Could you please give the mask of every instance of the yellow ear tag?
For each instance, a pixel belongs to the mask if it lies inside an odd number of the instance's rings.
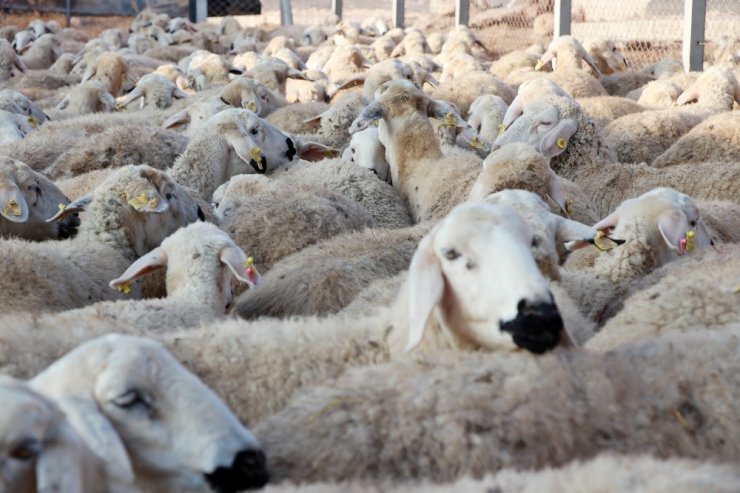
[[[574,199],[567,199],[565,204],[565,208],[566,212],[569,216],[572,216],[573,212]]]
[[[620,245],[610,238],[602,231],[597,231],[597,232],[593,239],[593,244],[598,250],[603,251],[608,251]]]
[[[457,118],[452,112],[448,112],[444,117],[443,119],[444,123],[447,127],[452,128],[457,127]]]
[[[158,198],[154,197],[150,200],[146,193],[142,192],[140,195],[133,198],[127,202],[137,211],[147,206],[152,207],[156,207],[158,203]]]
[[[567,144],[567,143],[564,138],[561,137],[556,140],[556,146],[561,150],[566,148]]]
[[[535,71],[540,70],[544,64],[545,63],[542,59],[538,59],[538,60],[535,66]]]
[[[253,112],[256,112],[256,106],[254,102],[251,101],[246,104],[246,108]]]
[[[329,148],[324,151],[324,154],[326,158],[332,158],[336,157],[337,153],[338,152],[334,149]]]
[[[370,122],[370,125],[378,127],[377,126],[379,125],[380,119],[375,119]]]
[[[262,150],[258,147],[254,147],[249,149],[249,155],[251,159],[255,162],[257,167],[259,170],[263,170],[263,165],[261,155]]]
[[[499,133],[499,135],[503,134],[506,129],[506,127],[504,123],[500,123],[498,127]]]
[[[129,282],[125,282],[117,286],[117,290],[122,293],[125,294],[129,294],[131,291],[131,287]]]
[[[17,216],[21,216],[21,209],[19,205],[15,199],[10,199],[6,204],[3,210],[3,215],[10,216],[8,215]]]
[[[30,124],[32,128],[36,129],[39,123],[37,119],[32,116],[28,116],[27,119],[28,123]]]
[[[484,149],[485,147],[482,142],[478,139],[478,136],[473,136],[473,137],[469,142],[470,147],[477,149]]]
[[[695,243],[695,232],[692,230],[688,230],[685,236],[686,242],[686,250],[689,254],[694,252],[696,248]]]
[[[63,211],[66,207],[66,205],[61,203],[58,205],[58,209],[61,211]]]
[[[244,266],[244,272],[247,277],[251,278],[255,276],[254,262],[254,258],[252,256],[248,256],[246,260]]]

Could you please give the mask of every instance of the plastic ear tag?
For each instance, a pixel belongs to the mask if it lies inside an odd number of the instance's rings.
[[[21,209],[19,205],[15,199],[10,199],[6,204],[3,210],[3,215],[8,216],[12,215],[13,216],[21,216]]]
[[[256,112],[256,106],[254,102],[251,101],[246,104],[246,108],[251,111],[254,112]]]
[[[326,158],[333,158],[337,156],[338,154],[336,150],[331,148],[324,150],[324,154]]]
[[[249,154],[252,159],[259,162],[261,159],[261,149],[258,147],[254,147],[249,149]]]
[[[61,212],[62,211],[66,208],[66,205],[62,203],[58,204],[58,208]]]
[[[478,139],[478,136],[473,136],[473,137],[468,143],[472,148],[479,149],[484,149],[485,147],[483,143]]]
[[[679,255],[683,255],[686,253],[692,253],[696,250],[695,243],[695,233],[693,230],[689,230],[685,235],[685,238],[681,239],[678,246]]]
[[[32,116],[28,116],[27,119],[28,123],[30,124],[33,129],[37,128],[39,123],[37,119]]]
[[[563,138],[561,137],[556,140],[556,146],[561,150],[566,148],[567,144],[566,140]]]
[[[573,212],[574,199],[567,199],[565,205],[565,209],[566,213],[568,216],[572,216]]]
[[[159,199],[156,197],[149,198],[146,193],[142,192],[141,194],[135,197],[127,202],[137,211],[142,209],[146,207],[153,209],[157,207],[159,203]]]
[[[544,64],[545,63],[542,59],[538,59],[537,64],[536,62],[535,69],[536,71],[540,69]]]
[[[256,284],[257,280],[257,276],[258,276],[256,268],[254,266],[254,258],[250,255],[246,260],[244,266],[245,267],[244,272],[245,276],[253,283]]]
[[[378,127],[377,126],[379,125],[380,119],[373,119],[375,120],[371,120],[370,125]]]
[[[122,293],[125,294],[129,294],[131,291],[131,286],[129,282],[125,282],[117,286],[117,290]]]
[[[624,243],[626,240],[616,240],[609,237],[602,231],[597,231],[597,232],[593,239],[588,241],[591,243],[600,251],[608,251]]]
[[[504,133],[506,129],[506,125],[504,123],[500,123],[498,126],[499,134],[500,135]]]
[[[445,114],[443,118],[444,124],[448,127],[452,128],[457,127],[457,117],[451,112],[449,112]]]

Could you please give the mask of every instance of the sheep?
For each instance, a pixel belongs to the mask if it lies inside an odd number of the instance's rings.
[[[653,109],[661,109],[673,107],[676,101],[684,89],[680,87],[677,83],[670,79],[668,80],[654,80],[639,88],[629,92],[626,97],[636,100],[642,106]]]
[[[445,100],[454,103],[462,114],[466,114],[469,110],[470,105],[479,95],[484,94],[496,95],[502,98],[506,104],[511,104],[516,94],[514,90],[507,83],[488,73],[480,71],[474,72],[467,72],[460,78],[447,82],[441,81],[441,83],[431,94],[432,98]]]
[[[269,115],[264,119],[282,131],[293,135],[300,134],[308,134],[316,132],[316,125],[312,119],[330,109],[329,105],[323,102],[313,101],[298,103],[294,103],[276,110]]]
[[[16,91],[10,90],[0,91],[0,106],[4,104],[7,101],[11,101],[17,105],[20,109],[22,114],[26,115],[27,118],[32,127],[35,128],[40,125],[49,120],[49,116],[42,111],[37,105],[22,94]]]
[[[738,299],[738,280],[740,276],[740,265],[737,261],[740,250],[736,244],[726,244],[704,250],[658,269],[630,286],[625,299],[609,308],[617,314],[607,322],[596,336],[588,342],[587,347],[600,351],[610,350],[630,342],[676,331],[685,331],[693,327],[704,327],[708,329],[736,322],[740,314]]]
[[[317,150],[322,158],[326,148],[317,144],[294,141],[251,111],[238,109],[229,109],[218,113],[205,122],[203,131],[189,143],[184,153],[178,157],[169,173],[179,184],[193,188],[203,199],[211,197],[216,188],[236,174],[255,173],[263,173],[274,170],[296,158],[312,158]]]
[[[470,105],[468,113],[468,122],[475,131],[484,139],[490,142],[494,141],[500,132],[500,126],[503,120],[508,107],[506,103],[501,97],[494,95],[483,95],[477,97]]]
[[[333,97],[335,87],[330,81],[326,75],[321,72],[313,70],[305,70],[304,73],[306,80],[296,79],[289,79],[286,83],[285,95],[286,99],[289,103],[300,102],[309,102],[314,101],[319,102],[323,102],[327,101]]]
[[[596,78],[589,75],[581,70],[581,61],[585,62],[593,69],[597,76],[601,75],[592,57],[576,39],[571,36],[565,35],[552,41],[547,50],[535,65],[535,71],[539,70],[542,66],[553,59],[557,60],[557,65],[552,73],[544,75],[558,84],[574,97],[583,97],[607,95],[606,91]]]
[[[0,39],[0,81],[6,81],[10,78],[15,76],[14,70],[25,72],[27,69],[23,61],[17,54],[9,42],[3,39]]]
[[[376,101],[367,106],[350,127],[350,133],[363,130],[375,120],[379,120],[379,140],[386,148],[386,158],[390,166],[392,183],[407,204],[413,220],[417,222],[435,217],[442,217],[456,204],[464,200],[481,170],[480,160],[472,154],[444,156],[431,130],[427,114],[437,116],[450,115],[452,125],[461,127],[461,118],[450,111],[450,107],[432,100],[407,81],[391,81],[382,85],[376,96]]]
[[[115,97],[120,94],[125,78],[129,72],[129,66],[120,55],[110,52],[106,52],[98,56],[95,62],[89,65],[82,77],[82,82],[92,79],[100,81],[111,95]]]
[[[25,29],[17,32],[13,39],[12,45],[16,52],[20,54],[29,49],[31,45],[34,41],[36,39],[36,35],[34,31],[29,29]]]
[[[627,70],[627,65],[624,56],[616,46],[613,41],[606,39],[599,39],[586,42],[582,45],[591,56],[600,74],[607,75],[617,72]]]
[[[370,63],[362,54],[359,49],[353,46],[341,46],[337,47],[332,47],[328,54],[329,55],[323,66],[318,67],[307,62],[306,65],[309,69],[315,69],[320,70],[326,74],[332,82],[336,82],[348,79],[370,67]]]
[[[546,201],[555,203],[554,211],[565,214],[582,223],[595,223],[599,217],[594,207],[578,186],[558,177],[550,168],[548,159],[537,151],[524,144],[509,144],[490,153],[483,163],[483,169],[470,190],[469,200],[482,200],[490,194],[505,189],[518,189],[533,192]]]
[[[308,123],[317,120],[320,124],[320,129],[318,133],[321,139],[325,144],[334,148],[342,148],[350,141],[349,127],[366,105],[363,95],[358,92],[346,94],[340,97],[333,103],[329,109],[313,118],[305,121]]]
[[[162,75],[150,73],[144,76],[137,82],[136,86],[124,99],[121,104],[124,108],[137,99],[141,98],[141,103],[140,108],[149,107],[154,108],[165,109],[171,106],[173,98],[184,99],[189,96],[185,93],[172,82]]]
[[[68,113],[77,114],[81,114],[101,112],[110,112],[115,108],[116,102],[112,94],[108,91],[103,83],[97,80],[89,80],[71,89],[69,93],[58,103],[57,109]]]
[[[55,180],[69,178],[88,172],[109,168],[116,168],[131,164],[148,163],[154,168],[164,170],[172,166],[178,156],[184,152],[188,142],[187,138],[177,133],[149,125],[135,124],[125,124],[111,127],[63,153],[53,161],[51,165],[43,171],[45,175]]]
[[[540,99],[547,94],[565,97],[571,97],[566,91],[556,83],[549,79],[545,78],[537,78],[528,80],[522,83],[517,90],[517,95],[509,105],[501,122],[503,126],[499,134],[506,130],[523,112],[525,107]]]
[[[5,491],[24,492],[46,491],[125,492],[135,493],[132,483],[132,477],[113,477],[106,474],[104,458],[96,456],[72,427],[61,409],[51,400],[32,390],[27,384],[5,376],[0,376],[0,394],[3,403],[0,420],[3,426],[0,434],[3,447],[0,453],[0,459],[3,463],[3,487]]]
[[[232,278],[251,287],[257,286],[260,277],[255,266],[247,265],[247,256],[231,239],[228,234],[211,223],[196,222],[178,230],[163,241],[161,245],[138,259],[124,272],[109,282],[111,289],[127,290],[139,278],[160,269],[166,269],[167,299],[123,300],[96,303],[86,307],[64,312],[62,321],[70,317],[103,319],[109,319],[135,326],[140,330],[154,332],[168,326],[182,328],[195,327],[222,317],[232,301],[231,282]]]
[[[605,128],[608,124],[616,119],[625,115],[642,112],[646,109],[639,103],[627,98],[615,96],[597,96],[593,97],[580,98],[578,102],[586,113],[590,116],[593,121],[602,128]]]
[[[227,84],[222,90],[220,94],[221,99],[225,102],[236,108],[246,108],[260,116],[266,116],[283,106],[287,105],[287,101],[281,96],[271,91],[260,82],[250,78],[242,76],[236,78]]]
[[[317,46],[321,44],[328,39],[328,35],[322,26],[312,25],[306,27],[303,32],[298,43],[302,46]]]
[[[390,80],[401,79],[405,79],[415,83],[417,87],[422,88],[418,81],[414,80],[414,73],[410,66],[401,60],[395,59],[389,59],[375,64],[366,71],[355,75],[339,84],[338,89],[344,89],[363,82],[363,89],[362,94],[366,102],[372,101],[376,90],[384,83]]]
[[[258,81],[270,90],[284,97],[286,94],[286,82],[288,78],[302,80],[309,80],[305,75],[295,68],[291,67],[281,60],[276,58],[269,58],[261,61],[246,71],[245,75]]]
[[[740,332],[737,326],[716,332],[697,331],[626,345],[605,355],[583,351],[557,352],[537,358],[525,353],[440,353],[422,358],[350,370],[338,380],[310,390],[293,399],[282,411],[260,422],[254,429],[270,459],[269,470],[274,480],[313,481],[380,480],[398,481],[423,478],[437,482],[452,481],[464,475],[478,476],[507,467],[525,468],[558,467],[577,458],[585,459],[607,450],[622,453],[649,453],[661,457],[681,457],[735,462],[740,454],[737,422],[733,413],[738,395]]]
[[[574,493],[586,493],[597,491],[612,493],[625,493],[629,491],[680,491],[688,493],[702,493],[708,489],[717,493],[732,493],[740,477],[732,465],[709,461],[700,461],[674,458],[661,460],[649,455],[623,455],[605,452],[589,460],[575,460],[559,468],[546,467],[539,471],[505,468],[493,474],[489,472],[481,479],[465,477],[448,484],[434,483],[427,479],[400,482],[381,479],[373,482],[351,481],[336,483],[304,483],[297,486],[285,483],[266,487],[265,493],[286,493],[298,491],[302,493],[358,493],[362,492],[371,493],[393,492],[400,493],[443,493],[464,491],[474,493],[498,492],[503,493],[559,493],[567,484],[567,491]]]
[[[25,118],[18,114],[9,112],[4,110],[0,110],[0,145],[5,145],[22,140],[33,131],[32,127],[28,123]]]
[[[55,34],[44,34],[35,39],[28,49],[24,51],[21,57],[26,67],[34,70],[47,69],[52,66],[55,61],[61,53],[60,43]]]
[[[625,199],[639,195],[658,186],[672,187],[697,199],[718,200],[736,200],[740,168],[733,164],[709,163],[678,165],[658,170],[645,164],[616,163],[616,158],[596,125],[572,99],[559,97],[548,97],[525,108],[524,115],[515,121],[509,129],[496,140],[494,147],[517,141],[527,142],[547,155],[552,156],[551,167],[560,176],[576,182],[591,198],[600,216],[606,215]],[[537,132],[527,132],[537,122]],[[650,112],[643,112],[633,115],[640,116]],[[633,116],[627,115],[619,120]]]
[[[170,115],[161,126],[164,128],[171,128],[186,125],[185,136],[192,139],[198,135],[204,127],[205,123],[214,115],[224,110],[233,108],[232,106],[224,102],[218,97],[212,97],[190,103],[186,108]]]
[[[362,169],[355,164],[341,159],[326,159],[315,164],[300,162],[280,168],[270,177],[282,181],[282,186],[288,188],[297,184],[323,188],[341,195],[360,204],[369,212],[373,219],[375,227],[396,228],[408,226],[412,223],[408,211],[402,200],[392,186],[379,180],[370,170]]]
[[[231,236],[241,248],[250,253],[261,269],[268,271],[280,259],[324,239],[346,232],[373,226],[374,222],[368,211],[354,202],[338,194],[314,187],[297,185],[289,186],[260,175],[239,175],[232,178],[217,189],[213,196],[219,226]]]
[[[32,170],[25,163],[4,157],[0,157],[0,203],[3,207],[0,211],[0,237],[16,237],[28,240],[65,239],[75,235],[79,220],[74,216],[69,216],[58,222],[50,223],[45,221],[57,213],[59,206],[66,206],[70,201],[48,178]]]
[[[58,212],[51,220],[58,220],[87,209],[85,216],[76,238],[62,242],[33,244],[18,240],[2,240],[2,246],[7,254],[0,265],[3,283],[2,306],[5,313],[21,310],[37,310],[56,311],[80,307],[96,301],[121,299],[123,295],[110,289],[107,283],[137,258],[153,249],[170,233],[179,227],[196,220],[203,214],[181,187],[163,173],[147,166],[124,166],[111,175],[89,195],[77,199]],[[135,288],[133,296],[140,296]]]
[[[229,74],[241,74],[241,71],[229,63],[221,56],[210,51],[198,50],[190,55],[179,60],[178,64],[186,73],[192,75],[196,81],[195,87],[201,90],[212,84],[229,83]]]
[[[82,344],[28,382],[32,389],[54,400],[64,412],[72,426],[96,455],[105,461],[107,473],[112,476],[135,476],[137,485],[157,489],[202,488],[210,486],[219,491],[233,491],[264,486],[268,479],[264,455],[256,438],[238,420],[217,396],[196,377],[179,364],[175,358],[157,343],[148,339],[111,334]]]
[[[342,160],[372,170],[379,179],[390,184],[390,167],[385,158],[385,149],[379,140],[377,127],[370,126],[366,129],[353,134],[349,144],[342,155]]]
[[[658,168],[680,164],[697,163],[709,161],[716,162],[726,162],[735,163],[740,162],[740,114],[733,112],[724,112],[704,120],[678,139],[667,149],[652,161],[652,166]]]
[[[545,49],[541,44],[536,43],[524,50],[516,50],[503,55],[499,58],[491,63],[489,70],[492,74],[500,78],[505,78],[513,71],[520,68],[534,67],[539,59],[544,53]]]

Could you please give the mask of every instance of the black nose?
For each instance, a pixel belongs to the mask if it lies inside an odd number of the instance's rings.
[[[70,238],[75,236],[77,232],[77,229],[81,223],[79,217],[77,213],[65,217],[67,218],[57,223],[58,232],[58,236],[62,239]]]
[[[206,220],[205,215],[203,211],[199,205],[197,208],[197,214],[200,221],[204,221]]]
[[[205,475],[207,481],[211,488],[218,493],[233,493],[249,489],[255,489],[260,488],[268,482],[269,478],[267,470],[265,457],[262,451],[258,450],[246,450],[238,453],[230,467],[220,467],[211,473]]]
[[[511,334],[515,344],[519,347],[536,354],[542,354],[558,345],[563,327],[563,323],[556,304],[540,302],[534,303],[523,298],[517,305],[518,313],[513,320],[501,323],[501,330]]]

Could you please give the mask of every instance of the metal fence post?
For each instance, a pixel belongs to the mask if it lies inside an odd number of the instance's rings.
[[[393,0],[393,27],[403,27],[404,23],[404,0]]]
[[[554,5],[554,30],[553,35],[555,39],[563,35],[567,35],[571,33],[571,0],[555,0]]]
[[[469,25],[469,0],[456,0],[456,25]]]
[[[292,25],[293,23],[292,9],[291,8],[290,0],[280,0],[281,25]]]
[[[343,0],[332,0],[332,10],[335,15],[341,19],[342,15]]]
[[[705,26],[706,0],[685,0],[684,17],[684,29],[682,51],[682,60],[685,71],[699,71],[703,70]]]
[[[207,0],[190,0],[190,20],[197,23],[200,22],[205,22],[207,19]]]

